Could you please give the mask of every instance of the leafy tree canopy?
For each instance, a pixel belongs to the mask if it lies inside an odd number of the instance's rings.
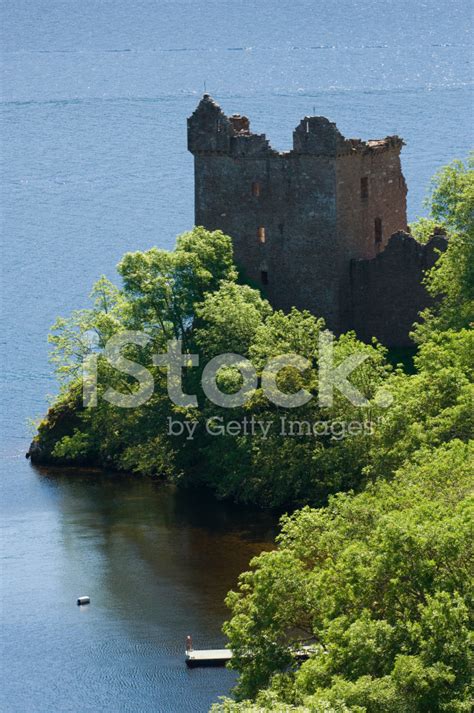
[[[431,219],[422,219],[411,228],[415,236],[424,240],[435,224],[443,226],[446,230],[449,239],[447,252],[443,253],[428,275],[426,282],[429,291],[438,301],[434,307],[426,310],[422,315],[423,321],[414,332],[418,342],[429,339],[432,332],[452,328],[457,329],[470,326],[474,321],[474,154],[471,155],[466,163],[458,160],[440,170],[433,179],[428,203],[431,215]]]
[[[241,698],[255,698],[261,710],[316,710],[397,711],[465,711],[469,710],[470,652],[469,612],[472,605],[470,579],[473,504],[472,499],[473,447],[456,440],[437,448],[420,450],[414,460],[400,468],[391,481],[381,480],[358,495],[342,494],[333,497],[326,508],[314,510],[307,507],[283,519],[277,550],[261,554],[251,562],[251,570],[241,576],[238,590],[227,595],[233,617],[224,627],[234,654],[233,665],[241,671],[236,695]],[[310,643],[313,652],[308,661],[298,668],[290,651]],[[215,711],[241,710],[227,701]],[[250,702],[242,710],[252,710]]]

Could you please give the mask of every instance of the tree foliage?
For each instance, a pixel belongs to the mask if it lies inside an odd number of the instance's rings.
[[[306,507],[283,520],[277,550],[260,555],[251,562],[251,570],[240,577],[238,590],[227,595],[233,617],[225,627],[240,675],[236,693],[239,698],[255,698],[264,710],[286,710],[285,706],[295,706],[297,710],[327,710],[386,711],[467,711],[471,665],[469,619],[472,603],[470,584],[472,545],[472,479],[473,451],[471,446],[456,440],[435,449],[423,448],[388,481],[382,479],[358,495],[342,494],[333,497],[327,507],[317,510]],[[312,643],[313,652],[308,661],[297,667],[290,650]],[[271,705],[258,692],[269,686]],[[215,710],[234,710],[229,702]]]
[[[448,236],[448,249],[441,256],[427,277],[426,284],[430,293],[438,300],[433,308],[425,310],[422,316],[422,321],[415,331],[415,336],[418,342],[429,339],[432,332],[451,328],[456,329],[472,326],[474,319],[474,153],[465,163],[457,160],[440,170],[433,179],[428,201],[432,222],[444,227]],[[422,219],[418,224],[412,227],[414,234],[425,233],[430,220]]]
[[[331,408],[318,405],[318,347],[325,321],[295,309],[288,314],[273,310],[257,290],[237,283],[230,238],[217,231],[212,233],[198,228],[178,238],[176,249],[171,252],[155,249],[125,255],[117,268],[123,281],[120,289],[102,277],[91,292],[92,307],[74,313],[71,318],[58,320],[52,331],[53,356],[64,384],[64,395],[73,388],[78,393],[83,359],[95,359],[99,385],[96,407],[83,409],[78,398],[63,401],[69,405],[71,431],[63,428],[68,419],[62,418],[60,431],[52,414],[41,426],[37,441],[47,459],[60,463],[90,463],[152,475],[179,475],[186,480],[211,487],[219,496],[280,507],[286,504],[325,503],[328,494],[360,486],[369,451],[369,435],[383,410],[378,394],[390,372],[382,346],[361,344],[353,333],[334,338],[333,355],[336,366],[351,354],[363,353],[366,359],[351,375],[351,381],[369,402],[367,407],[354,406],[336,390]],[[251,360],[260,379],[268,361],[283,354],[297,354],[308,360],[309,367],[302,374],[289,366],[280,371],[277,382],[282,392],[291,394],[304,387],[313,397],[309,403],[291,410],[275,406],[258,383],[257,391],[243,406],[229,410],[206,399],[201,383],[203,368],[210,359],[224,353],[235,353]],[[101,398],[109,386],[127,395],[136,392],[139,383],[128,374],[111,366],[103,351],[108,339],[124,330],[140,330],[150,341],[144,346],[130,344],[122,350],[125,356],[148,367],[156,386],[150,400],[135,409],[120,409]],[[152,353],[165,351],[168,339],[181,339],[184,352],[199,354],[199,367],[183,370],[183,391],[197,396],[198,408],[185,408],[174,405],[167,396],[166,372],[152,363]],[[255,427],[239,434],[227,433],[217,438],[206,426],[211,421],[218,423],[253,421]],[[234,367],[220,370],[217,380],[220,391],[230,394],[240,389],[241,375]],[[169,418],[178,423],[192,421],[198,424],[191,440],[186,430],[179,436],[169,432]],[[312,424],[331,424],[331,429],[314,434]],[[362,423],[363,427],[346,432],[346,425]],[[287,426],[285,419],[303,426]]]

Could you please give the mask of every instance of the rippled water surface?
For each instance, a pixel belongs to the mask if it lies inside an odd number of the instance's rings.
[[[224,618],[223,596],[253,554],[271,543],[271,524],[265,517],[211,503],[152,484],[94,474],[44,473],[33,470],[23,457],[29,438],[27,419],[45,412],[47,394],[56,390],[47,359],[47,329],[57,315],[83,306],[92,282],[103,272],[112,278],[114,266],[125,251],[173,245],[176,234],[192,226],[193,217],[193,164],[186,150],[186,120],[206,87],[228,112],[248,113],[255,131],[266,132],[275,148],[289,148],[292,131],[304,114],[328,115],[346,135],[373,138],[398,133],[407,141],[401,158],[409,187],[409,218],[423,213],[422,201],[431,174],[454,157],[464,157],[472,143],[472,70],[470,2],[462,0],[426,1],[339,0],[217,1],[15,0],[1,4],[2,62],[2,330],[2,550],[2,710],[8,713],[203,711],[232,685],[232,674],[223,670],[186,671],[182,661],[183,638],[190,630],[201,646],[221,644],[220,626]],[[81,610],[74,604],[77,594],[90,594],[92,605]]]

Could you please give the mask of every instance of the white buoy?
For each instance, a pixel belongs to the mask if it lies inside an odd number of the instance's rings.
[[[82,606],[80,605],[85,605],[90,603],[90,597],[86,596],[82,596],[77,599],[77,605]]]

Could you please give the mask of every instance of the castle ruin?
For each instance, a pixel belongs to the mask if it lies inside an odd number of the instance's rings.
[[[400,155],[403,142],[397,135],[365,142],[359,139],[346,139],[330,121],[323,117],[304,117],[293,133],[293,149],[280,153],[271,147],[265,135],[251,133],[248,118],[239,115],[227,116],[209,95],[205,95],[188,121],[188,147],[195,159],[195,223],[211,230],[219,229],[232,237],[236,262],[248,281],[259,286],[275,308],[288,311],[294,306],[324,317],[329,328],[336,332],[355,329],[361,338],[377,337],[388,346],[405,346],[410,343],[408,333],[419,311],[429,304],[429,298],[421,282],[424,270],[436,262],[437,248],[444,249],[446,240],[440,237],[426,245],[420,245],[407,233],[406,202],[407,187],[401,170]]]

